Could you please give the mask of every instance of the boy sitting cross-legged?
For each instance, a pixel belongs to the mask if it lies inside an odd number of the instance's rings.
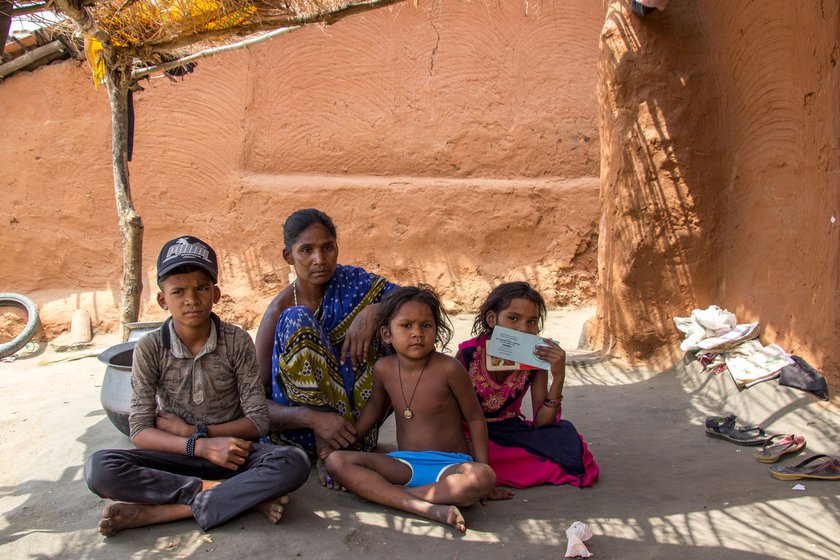
[[[458,361],[435,350],[436,342],[445,345],[452,333],[437,297],[429,288],[408,286],[391,291],[381,302],[377,320],[381,338],[396,353],[376,361],[373,371],[373,393],[356,424],[358,440],[362,438],[384,415],[392,404],[395,411],[397,441],[400,451],[386,454],[325,449],[321,452],[331,477],[359,497],[447,524],[462,532],[466,531],[465,521],[457,506],[468,506],[485,499],[505,499],[513,496],[509,492],[494,489],[495,473],[487,463],[488,457],[487,429],[481,409],[467,373]],[[470,454],[463,427],[464,420],[469,424],[474,458]]]
[[[186,236],[165,243],[158,259],[158,304],[172,315],[159,329],[142,337],[135,346],[131,378],[132,396],[129,422],[131,438],[138,450],[100,450],[86,459],[84,476],[90,489],[101,497],[120,501],[105,507],[98,529],[104,536],[112,536],[121,530],[193,517],[204,531],[212,528],[251,508],[259,509],[273,523],[280,521],[289,493],[304,484],[311,470],[306,454],[299,449],[251,442],[268,432],[267,407],[256,364],[254,346],[249,335],[236,326],[221,321],[211,310],[221,296],[217,281],[217,260],[214,250],[197,238]]]

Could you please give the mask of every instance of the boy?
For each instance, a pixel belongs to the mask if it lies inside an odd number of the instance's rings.
[[[204,532],[253,507],[263,512],[271,523],[279,523],[290,492],[303,485],[311,469],[305,453],[295,448],[250,443],[268,431],[267,405],[257,371],[254,347],[249,335],[237,327],[221,321],[211,310],[222,294],[216,284],[218,267],[214,250],[196,237],[186,236],[166,242],[158,258],[158,304],[172,315],[161,328],[142,337],[134,349],[132,375],[132,398],[129,423],[134,450],[103,450],[90,455],[85,464],[85,478],[90,489],[101,497],[120,501],[105,507],[98,529],[104,536],[113,536],[121,530],[194,517]]]
[[[381,419],[392,404],[395,410],[397,440],[400,452],[384,454],[324,449],[321,453],[329,473],[337,482],[362,498],[451,525],[462,533],[466,531],[465,521],[457,507],[471,505],[486,498],[503,499],[513,496],[509,492],[494,490],[495,474],[488,464],[486,423],[467,373],[459,362],[434,350],[438,341],[444,346],[452,332],[445,321],[440,302],[434,292],[424,287],[403,287],[392,291],[381,302],[377,320],[381,339],[396,352],[376,362],[373,371],[373,392],[356,425],[359,440]],[[469,426],[475,460],[467,454],[469,450],[462,425],[465,419]]]

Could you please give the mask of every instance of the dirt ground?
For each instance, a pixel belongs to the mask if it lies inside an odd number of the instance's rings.
[[[84,457],[101,448],[129,446],[129,441],[109,423],[98,401],[104,366],[93,357],[43,365],[69,355],[41,348],[10,363],[0,363],[0,447],[4,461],[0,474],[0,557],[5,558],[337,558],[472,558],[503,559],[562,558],[567,543],[565,531],[574,520],[588,523],[594,536],[587,545],[595,558],[680,558],[685,559],[840,558],[840,483],[804,480],[805,491],[793,491],[794,483],[774,480],[764,465],[753,460],[754,450],[703,436],[703,416],[733,411],[745,422],[762,424],[770,432],[804,433],[810,443],[801,457],[820,452],[838,454],[840,419],[836,399],[826,404],[770,381],[738,394],[729,378],[705,378],[693,363],[665,371],[630,369],[615,362],[590,360],[582,351],[572,352],[563,412],[583,434],[601,468],[601,478],[593,488],[541,487],[516,492],[514,500],[464,509],[469,532],[463,537],[449,528],[320,487],[314,472],[304,487],[294,494],[285,518],[279,526],[268,525],[260,514],[250,513],[206,534],[191,521],[126,531],[106,540],[95,529],[105,502],[88,491],[81,476]],[[593,309],[553,311],[544,333],[575,349],[582,325]],[[467,337],[469,316],[456,318],[456,342]],[[383,430],[383,444],[394,446],[393,424]],[[102,338],[96,340],[99,350],[116,341]]]

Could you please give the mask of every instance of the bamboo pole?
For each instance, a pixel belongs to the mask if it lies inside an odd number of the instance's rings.
[[[29,51],[20,56],[0,65],[0,79],[3,79],[12,74],[28,66],[33,63],[45,59],[49,59],[46,61],[42,61],[42,63],[46,62],[64,54],[66,50],[64,46],[61,42],[57,40]]]
[[[231,44],[221,46],[208,49],[174,60],[154,66],[135,69],[132,75],[135,80],[145,77],[157,72],[164,72],[173,68],[177,68],[195,60],[252,46],[278,36],[301,28],[302,26],[297,27],[288,27],[275,30],[262,35]]]

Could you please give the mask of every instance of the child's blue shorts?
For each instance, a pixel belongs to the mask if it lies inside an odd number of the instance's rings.
[[[438,482],[443,471],[453,465],[474,462],[472,457],[462,453],[453,453],[434,451],[399,451],[386,454],[407,465],[412,471],[411,479],[404,486],[415,487]]]

